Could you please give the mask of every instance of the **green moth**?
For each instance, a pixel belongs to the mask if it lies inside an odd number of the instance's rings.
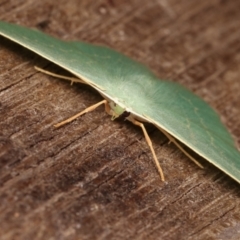
[[[25,47],[67,70],[79,79],[69,78],[64,78],[73,82],[79,82],[87,84],[91,86],[95,89],[103,96],[104,100],[90,107],[73,117],[61,123],[56,125],[57,127],[68,122],[85,113],[93,110],[100,105],[104,103],[106,112],[111,115],[113,119],[127,112],[128,113],[127,120],[141,127],[151,151],[162,180],[164,180],[164,175],[156,156],[149,137],[145,129],[143,122],[150,122],[160,130],[188,156],[196,162],[181,146],[179,142],[184,144],[227,174],[240,183],[240,153],[237,149],[231,136],[220,120],[219,116],[215,112],[208,104],[179,84],[168,81],[158,79],[147,67],[110,48],[90,44],[82,42],[70,42],[62,41],[47,35],[41,32],[5,22],[0,22],[0,35],[5,37]]]

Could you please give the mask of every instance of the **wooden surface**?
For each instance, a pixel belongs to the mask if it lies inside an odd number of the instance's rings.
[[[129,123],[121,121],[111,121],[101,108],[59,129],[52,128],[54,124],[99,101],[101,97],[89,87],[78,85],[71,86],[66,82],[38,73],[34,70],[33,65],[45,67],[52,71],[66,75],[67,73],[45,60],[9,41],[0,37],[0,224],[0,232],[1,240],[64,239],[200,239],[240,239],[240,186],[219,170],[196,156],[206,167],[203,171],[190,161],[155,128],[148,126],[153,144],[166,176],[166,182],[161,182],[142,134],[141,130]],[[156,0],[143,1],[135,0],[103,0],[99,1],[81,0],[56,1],[50,0],[5,1],[0,0],[0,19],[30,27],[34,27],[61,39],[82,40],[112,47],[147,65],[161,78],[168,78],[181,83],[209,102],[219,113],[239,145],[240,145],[240,21],[239,15],[240,1],[204,0],[200,1]]]

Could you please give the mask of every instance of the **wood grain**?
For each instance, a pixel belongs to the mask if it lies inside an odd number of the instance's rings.
[[[71,86],[66,82],[39,73],[34,70],[34,65],[42,66],[56,73],[69,74],[56,66],[4,38],[0,38],[0,211],[0,235],[2,240],[23,239],[169,239],[240,239],[240,186],[219,170],[197,156],[195,157],[204,164],[205,169],[201,170],[190,161],[156,129],[151,126],[147,126],[159,159],[165,172],[167,182],[161,182],[140,129],[127,122],[111,120],[100,108],[59,129],[52,128],[54,124],[99,101],[101,97],[88,86],[76,85]],[[0,19],[38,29],[62,39],[83,40],[112,47],[147,65],[161,78],[168,78],[181,83],[209,102],[219,113],[240,147],[240,34],[239,1],[202,0],[204,1],[174,0],[127,1],[119,0],[78,0],[6,1],[0,0]]]

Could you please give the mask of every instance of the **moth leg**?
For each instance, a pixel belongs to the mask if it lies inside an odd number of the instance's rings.
[[[39,71],[47,75],[48,75],[58,78],[66,80],[71,81],[71,85],[75,82],[81,83],[84,84],[88,84],[80,79],[72,77],[68,77],[61,75],[53,73],[43,69],[36,66],[34,68],[38,71]]]
[[[152,144],[152,142],[145,128],[144,124],[140,122],[135,120],[136,119],[131,118],[131,122],[136,125],[141,127],[145,137],[147,143],[151,151],[156,165],[162,181],[166,181],[165,180],[164,176],[163,171],[157,158],[154,150]]]
[[[108,114],[110,112],[107,112],[111,110],[109,110],[110,108],[108,104],[108,101],[107,100],[103,100],[89,107],[77,114],[59,123],[54,125],[54,127],[58,128],[59,127],[68,123],[74,120],[80,116],[86,113],[90,112],[94,110],[98,107],[103,104],[105,105],[105,109]]]
[[[164,130],[161,127],[161,130],[168,139],[169,139],[170,143],[172,142],[173,143],[177,146],[180,150],[181,151],[191,160],[198,166],[203,169],[204,167],[195,159],[186,151],[183,148],[173,137]]]

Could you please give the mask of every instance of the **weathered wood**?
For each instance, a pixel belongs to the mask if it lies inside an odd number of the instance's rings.
[[[43,66],[57,73],[68,74],[54,65],[4,38],[0,38],[0,217],[0,235],[2,240],[23,239],[198,239],[240,239],[240,205],[239,192],[240,186],[223,173],[202,159],[198,158],[206,168],[201,170],[190,161],[157,130],[149,126],[150,135],[166,176],[167,182],[161,182],[140,129],[127,122],[116,121],[112,122],[102,109],[98,109],[59,129],[54,129],[52,125],[102,99],[97,93],[87,86],[77,85],[71,86],[66,82],[38,73],[34,70],[33,65]],[[6,1],[0,0],[0,19],[36,28],[60,38],[85,40],[89,42],[104,44],[119,50],[151,67],[160,78],[170,78],[188,87],[206,100],[219,112],[227,126],[240,146],[240,40],[240,20],[239,15],[240,1],[205,0],[201,1],[178,0],[124,1],[120,0],[82,1],[73,0],[63,1],[44,0],[40,1]]]

